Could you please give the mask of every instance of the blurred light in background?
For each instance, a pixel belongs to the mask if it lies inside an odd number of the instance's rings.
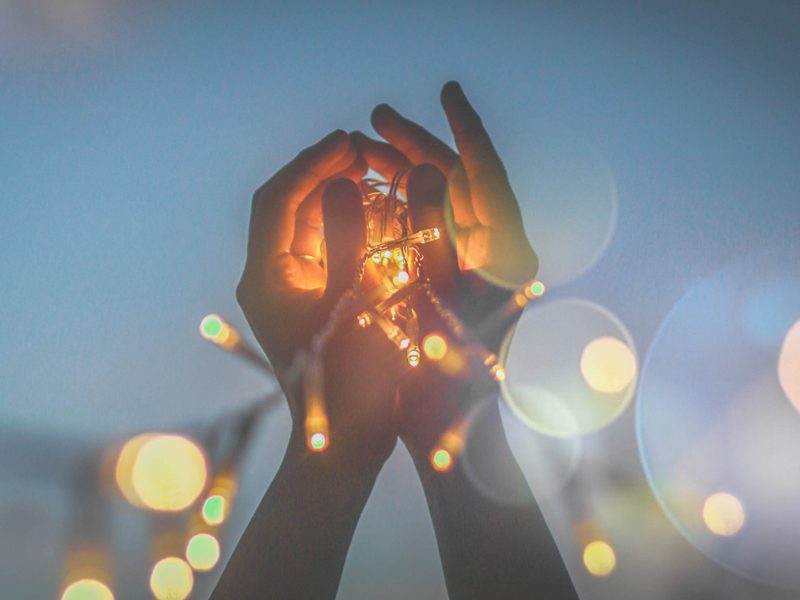
[[[690,543],[726,568],[754,580],[790,590],[800,590],[800,572],[797,568],[800,544],[800,419],[779,380],[785,348],[794,344],[792,331],[800,310],[800,264],[790,248],[768,248],[733,263],[689,290],[676,304],[656,336],[642,371],[636,416],[639,446],[648,481],[654,494],[671,521]]]
[[[795,408],[800,412],[800,321],[797,321],[789,330],[786,335],[781,348],[778,365],[778,375],[781,386],[786,395]],[[798,310],[800,313],[800,306]]]
[[[426,336],[425,337],[422,344],[423,350],[427,358],[433,361],[438,361],[442,359],[447,352],[447,344],[444,338],[440,335],[433,333]]]
[[[621,392],[629,386],[636,376],[636,359],[632,351],[625,343],[614,337],[601,337],[593,340],[586,345],[581,356],[580,366],[582,375],[591,388],[601,393],[612,394]]]
[[[204,502],[202,510],[202,517],[206,524],[215,526],[221,524],[224,520],[227,514],[227,502],[224,496],[220,494],[212,494]]]
[[[501,352],[501,363],[506,365],[507,379],[501,385],[504,399],[515,415],[530,427],[542,433],[557,437],[569,437],[597,430],[614,421],[629,405],[635,388],[637,367],[633,341],[625,325],[606,308],[586,300],[568,298],[551,301],[526,308],[515,330],[510,333]]]
[[[114,596],[108,586],[100,581],[95,579],[82,579],[68,585],[61,596],[61,600],[114,600]]]
[[[745,519],[745,511],[740,501],[734,496],[728,493],[720,492],[708,497],[703,506],[703,519],[709,531],[718,536],[732,536],[738,533],[744,525]]]
[[[583,562],[585,567],[590,574],[596,577],[605,577],[611,574],[614,570],[616,566],[616,555],[613,548],[607,542],[599,540],[595,540],[586,545],[583,552]]]
[[[198,497],[206,485],[207,473],[207,461],[204,453],[197,443],[181,435],[143,434],[133,438],[127,442],[120,453],[116,470],[116,480],[124,496],[135,506],[161,511],[180,511],[191,505]]]
[[[431,454],[431,463],[434,469],[441,472],[449,471],[452,467],[453,463],[451,454],[446,449],[440,448],[435,448]]]
[[[183,560],[177,557],[166,557],[155,564],[152,570],[150,578],[150,588],[156,600],[185,600],[191,592],[194,584],[194,577],[190,566]]]
[[[220,555],[220,546],[218,541],[213,535],[206,533],[198,533],[190,538],[186,547],[186,558],[191,567],[197,571],[209,571],[213,569],[219,561]]]
[[[228,350],[233,349],[238,343],[240,339],[239,333],[223,319],[218,314],[208,314],[201,320],[199,328],[201,336],[205,339]]]

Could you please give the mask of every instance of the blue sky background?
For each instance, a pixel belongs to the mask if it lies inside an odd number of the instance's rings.
[[[565,281],[552,294],[582,296],[609,308],[626,323],[643,357],[667,312],[692,285],[737,258],[771,244],[789,247],[800,258],[800,4],[743,2],[393,3],[256,3],[76,1],[66,13],[45,1],[0,0],[0,308],[0,425],[39,439],[74,439],[85,443],[140,429],[186,427],[239,409],[271,386],[257,372],[201,342],[196,325],[204,314],[215,310],[246,330],[233,294],[243,263],[251,193],[296,152],[335,128],[370,130],[369,112],[384,100],[450,141],[437,96],[444,81],[457,78],[481,114],[507,167],[544,270]],[[349,559],[341,598],[364,598],[377,583],[401,597],[440,598],[441,576],[422,497],[406,456],[399,453],[384,474],[366,513]],[[261,432],[229,546],[263,491],[280,458],[288,417],[281,408]],[[630,414],[587,443],[636,459]],[[46,571],[54,576],[34,582],[30,563],[7,570],[18,597],[55,582],[55,553]],[[621,576],[613,588],[582,580],[585,597],[617,597],[632,584]],[[0,479],[6,491],[40,485]],[[55,491],[46,502],[63,507]]]

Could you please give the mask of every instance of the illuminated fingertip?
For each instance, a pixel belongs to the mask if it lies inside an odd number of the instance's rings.
[[[451,453],[443,448],[436,448],[431,452],[430,459],[431,465],[436,471],[443,472],[449,471],[453,465],[453,461]]]

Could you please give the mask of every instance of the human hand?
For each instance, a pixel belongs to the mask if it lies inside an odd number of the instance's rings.
[[[325,327],[342,295],[352,287],[365,249],[365,226],[360,192],[353,180],[360,180],[367,168],[345,132],[336,131],[299,154],[256,191],[253,200],[246,265],[236,295],[256,337],[272,363],[288,399],[293,422],[290,451],[304,454],[307,441],[304,426],[306,415],[302,379],[291,379],[289,366],[300,351],[308,348],[313,338]],[[399,357],[381,333],[351,327],[352,318],[338,325],[322,351],[325,408],[329,425],[328,456],[340,457],[349,462],[368,460],[379,466],[390,455],[396,440],[392,417]],[[322,250],[322,227],[325,232],[325,259]]]
[[[375,129],[389,144],[373,140],[357,133],[353,137],[368,165],[389,179],[398,170],[414,167],[408,178],[406,190],[413,231],[434,226],[449,233],[451,244],[441,241],[425,246],[424,267],[434,290],[467,326],[479,333],[480,340],[489,351],[497,353],[511,320],[487,321],[512,295],[508,288],[521,285],[534,277],[538,267],[538,260],[526,237],[518,204],[502,164],[485,129],[457,83],[449,82],[442,90],[441,99],[459,154],[420,126],[404,118],[387,105],[380,105],[373,111],[372,120]],[[475,368],[468,377],[447,375],[432,362],[424,361],[417,370],[409,374],[401,387],[399,423],[401,437],[416,458],[427,457],[442,432],[460,419],[471,403],[496,397],[496,384]],[[447,331],[438,314],[425,302],[416,302],[422,331]]]

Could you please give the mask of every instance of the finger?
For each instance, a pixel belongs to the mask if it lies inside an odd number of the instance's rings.
[[[419,125],[403,117],[387,104],[381,104],[374,109],[372,115],[373,126],[378,133],[387,140],[415,164],[431,163],[447,176],[450,183],[451,199],[456,223],[461,227],[470,227],[478,222],[471,204],[469,188],[458,155],[447,145]]]
[[[506,171],[477,113],[469,103],[458,82],[450,81],[442,88],[441,101],[446,114],[458,148],[470,188],[473,208],[478,219],[483,225],[521,223],[521,215],[508,179]]]
[[[365,248],[366,227],[361,194],[358,187],[353,181],[346,179],[336,179],[326,186],[322,199],[322,208],[327,258],[327,282],[325,294],[331,300],[336,299],[353,285],[354,280],[359,271]]]
[[[449,230],[447,226],[450,207],[447,197],[447,181],[441,171],[431,164],[424,164],[416,167],[410,172],[407,188],[409,210],[412,228],[416,231],[434,227],[438,228],[442,235],[440,239],[429,243],[421,248],[423,257],[422,265],[435,290],[446,297],[451,293],[458,271],[458,263],[454,244],[446,237]]]
[[[397,172],[412,168],[412,164],[409,159],[392,145],[372,139],[361,132],[350,132],[351,140],[361,156],[365,159],[369,167],[377,172],[389,182]]]
[[[351,163],[337,172],[327,180],[316,187],[299,206],[296,213],[295,228],[295,236],[291,245],[291,253],[311,257],[317,261],[321,256],[322,229],[323,225],[322,206],[322,197],[328,182],[334,179],[343,178],[357,182],[361,180],[367,171],[367,162],[361,157],[356,155]]]
[[[248,262],[256,265],[289,250],[294,235],[296,211],[301,202],[315,187],[332,174],[329,170],[349,152],[353,151],[349,138],[343,130],[336,130],[316,144],[305,149],[279,171],[257,191],[254,197],[251,216],[248,249]]]

